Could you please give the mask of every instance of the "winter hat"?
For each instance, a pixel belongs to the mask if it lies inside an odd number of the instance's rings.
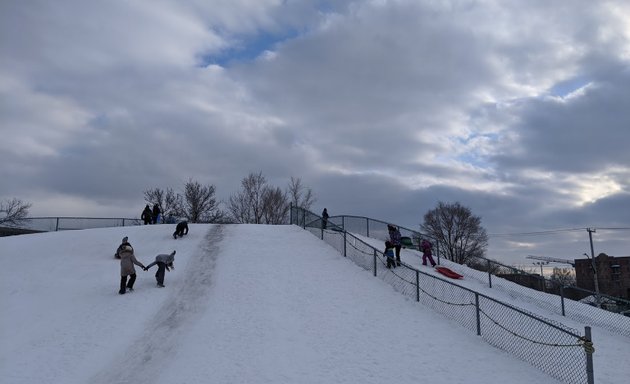
[[[126,235],[122,240],[123,244],[124,243],[128,242],[128,238]]]

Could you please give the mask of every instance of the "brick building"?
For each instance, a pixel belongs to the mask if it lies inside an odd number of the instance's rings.
[[[601,252],[594,260],[597,271],[599,289],[600,293],[630,300],[630,256],[618,257],[609,256]],[[590,259],[576,259],[575,263],[576,283],[577,287],[590,290],[595,292],[594,275],[592,265]]]

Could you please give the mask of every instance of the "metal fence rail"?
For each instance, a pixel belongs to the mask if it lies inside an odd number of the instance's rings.
[[[387,269],[383,253],[349,233],[342,227],[351,223],[328,220],[327,229],[322,228],[322,219],[317,215],[299,208],[291,207],[291,223],[300,226],[333,247],[344,256],[389,284],[397,291],[410,297],[437,312],[457,322],[470,331],[474,332],[490,344],[512,354],[562,382],[580,384],[584,383],[593,384],[592,345],[590,334],[590,327],[586,327],[584,337],[578,331],[458,285],[450,281],[425,273],[406,264],[394,269]],[[387,228],[385,222],[383,228],[371,225],[369,233],[374,233]]]
[[[34,218],[29,218],[19,227],[26,229],[47,232],[51,231],[72,230],[82,229],[103,228],[123,226],[132,226],[142,224],[142,221],[138,219],[122,218],[98,218],[76,217],[36,217]]]

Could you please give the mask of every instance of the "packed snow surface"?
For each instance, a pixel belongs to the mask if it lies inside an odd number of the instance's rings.
[[[186,383],[432,383],[500,383],[525,384],[558,382],[534,367],[488,344],[466,329],[393,290],[390,286],[358,267],[315,236],[295,226],[237,225],[191,225],[188,236],[173,240],[174,224],[55,232],[0,238],[0,255],[3,267],[0,271],[0,382],[15,384],[52,383],[74,384],[97,383],[169,384]],[[596,384],[626,383],[629,376],[630,340],[594,328]],[[159,254],[176,250],[175,269],[166,273],[165,288],[156,287],[155,267],[147,273],[136,266],[138,277],[133,292],[119,295],[120,262],[112,257],[123,236],[128,236],[138,260],[147,266]],[[479,281],[464,282],[485,289]]]

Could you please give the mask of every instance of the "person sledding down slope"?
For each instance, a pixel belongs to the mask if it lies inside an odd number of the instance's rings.
[[[155,275],[158,287],[164,287],[165,270],[169,271],[174,268],[174,257],[176,253],[175,250],[170,254],[160,254],[156,256],[155,261],[143,268],[146,272],[153,266],[157,264],[158,265],[158,269]]]

